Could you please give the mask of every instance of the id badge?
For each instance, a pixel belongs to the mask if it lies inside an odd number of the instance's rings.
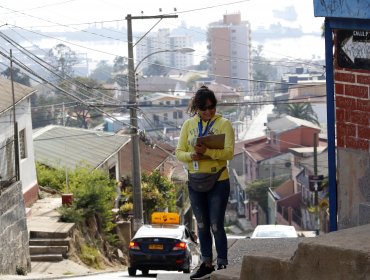
[[[193,161],[193,169],[196,171],[200,170],[199,169],[199,162],[197,161]]]

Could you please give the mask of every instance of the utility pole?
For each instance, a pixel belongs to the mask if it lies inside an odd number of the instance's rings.
[[[128,55],[128,72],[130,116],[132,151],[132,173],[133,195],[133,232],[135,233],[143,223],[143,207],[142,202],[141,179],[140,151],[139,146],[138,124],[137,109],[138,109],[136,88],[135,71],[134,62],[133,47],[132,22],[133,19],[154,19],[173,18],[177,18],[177,15],[168,15],[146,16],[132,16],[129,13],[126,18],[127,22]]]
[[[318,194],[318,184],[316,181],[315,183],[314,200],[315,204],[316,222],[316,235],[319,235],[320,227],[319,211]],[[318,172],[317,167],[317,133],[314,133],[314,158],[314,174],[316,177]]]

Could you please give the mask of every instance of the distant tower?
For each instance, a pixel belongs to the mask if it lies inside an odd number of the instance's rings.
[[[246,94],[250,93],[251,86],[249,81],[252,77],[251,66],[251,36],[250,23],[247,21],[241,21],[241,14],[239,13],[224,15],[223,17],[223,21],[215,22],[210,24],[208,30],[209,59],[210,75],[214,75],[217,83],[221,83],[236,88],[243,90]]]

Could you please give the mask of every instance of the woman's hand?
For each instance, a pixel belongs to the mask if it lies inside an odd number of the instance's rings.
[[[191,158],[193,161],[197,161],[201,159],[202,157],[202,155],[201,154],[193,153],[191,154]]]
[[[206,152],[207,148],[206,146],[202,144],[199,144],[195,146],[194,149],[197,154],[201,154],[202,155]]]

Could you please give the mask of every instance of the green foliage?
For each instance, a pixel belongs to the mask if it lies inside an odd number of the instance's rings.
[[[69,222],[82,223],[92,217],[98,217],[98,220],[101,221],[101,231],[107,234],[113,229],[114,225],[112,222],[112,214],[111,209],[113,208],[116,191],[117,182],[109,178],[108,174],[101,170],[95,170],[91,171],[92,168],[88,166],[81,166],[73,170],[68,170],[68,179],[69,183],[68,188],[68,193],[73,193],[74,199],[73,204],[69,207],[63,207],[59,209],[62,221]],[[51,169],[36,162],[38,182],[42,185],[50,187],[59,191],[66,191],[65,178],[65,171],[62,169]]]
[[[318,116],[317,115],[313,109],[311,104],[309,103],[292,103],[290,104],[281,104],[275,107],[274,111],[278,113],[279,114],[286,114],[293,117],[309,121],[319,126],[320,124],[318,120]]]
[[[38,162],[36,162],[36,166],[37,178],[39,185],[57,190],[57,191],[61,191],[64,189],[65,185],[65,171],[62,169],[52,169],[46,166],[41,164]]]
[[[104,232],[109,232],[112,228],[112,222],[111,224],[112,215],[111,210],[113,206],[116,194],[115,189],[117,183],[113,180],[109,179],[108,175],[101,170],[92,170],[86,167],[77,167],[74,171],[69,174],[69,192],[72,192],[74,196],[74,206],[76,210],[82,210],[82,216],[86,219],[95,216],[100,216],[102,223],[102,228]]]
[[[142,191],[143,205],[145,216],[146,221],[149,221],[152,213],[158,211],[162,211],[167,210],[170,212],[176,212],[176,205],[177,187],[171,182],[166,178],[160,175],[159,171],[155,171],[151,174],[142,174]],[[122,193],[123,199],[132,202],[132,187],[128,177],[125,177],[123,183],[125,189]]]
[[[144,69],[146,70],[143,71],[146,76],[161,76],[167,74],[167,72],[170,70],[162,64],[164,63],[158,60],[155,60],[154,63],[149,64],[149,66]]]
[[[270,186],[270,179],[263,179],[261,180],[256,180],[249,184],[246,189],[246,192],[250,200],[258,202],[258,203],[262,209],[266,212],[267,212],[268,204],[268,190]],[[283,183],[286,179],[274,179],[274,180],[271,187],[274,188],[278,186]]]
[[[96,67],[92,72],[90,76],[90,78],[101,82],[104,82],[110,79],[113,71],[113,66],[109,65],[107,61],[105,60],[103,60],[99,62]]]
[[[87,265],[96,269],[101,269],[103,266],[103,259],[99,251],[94,247],[92,247],[87,244],[82,244],[81,247],[81,252],[80,257],[81,261]]]
[[[188,79],[186,83],[187,88],[192,89],[194,86],[196,81],[201,78],[201,76],[197,74],[195,74],[190,77]]]
[[[3,71],[1,72],[1,76],[2,75],[9,79],[11,78],[11,72],[13,77],[14,82],[16,82],[27,86],[31,86],[30,82],[30,78],[26,74],[22,73],[20,69],[18,68],[13,68],[13,70],[12,72],[10,67],[8,67]]]

